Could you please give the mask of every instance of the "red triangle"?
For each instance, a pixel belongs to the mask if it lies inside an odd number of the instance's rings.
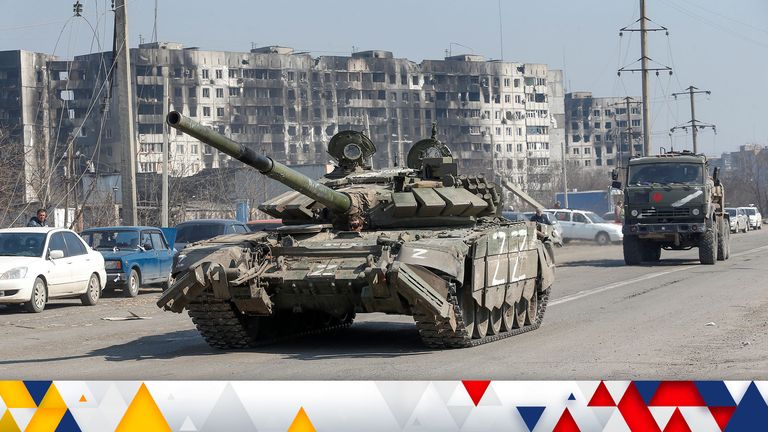
[[[709,407],[710,412],[720,428],[721,431],[724,431],[726,426],[728,423],[736,408],[736,406],[725,406],[721,407]]]
[[[616,404],[609,392],[603,381],[601,381],[595,392],[592,397],[587,406],[594,407],[615,407]]]
[[[674,412],[666,426],[663,432],[692,432],[690,428],[684,418],[679,408],[676,408]]]
[[[462,382],[470,397],[475,405],[476,407],[482,398],[488,387],[491,381],[489,380],[464,380]]]
[[[700,394],[695,384],[691,381],[663,381],[659,386],[648,406],[707,406]]]
[[[644,432],[661,431],[653,416],[646,405],[634,382],[631,382],[618,404],[618,408],[631,431],[642,431]]]
[[[558,422],[555,426],[552,431],[555,432],[580,432],[580,429],[569,411],[567,407],[566,408]]]

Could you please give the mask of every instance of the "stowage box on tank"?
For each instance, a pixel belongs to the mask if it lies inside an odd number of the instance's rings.
[[[330,140],[328,151],[338,164],[324,179],[315,181],[172,111],[167,118],[169,125],[195,137],[294,189],[262,204],[260,210],[284,222],[274,231],[226,235],[187,246],[179,254],[172,271],[173,283],[161,296],[158,306],[177,313],[187,309],[198,330],[211,346],[227,349],[249,347],[295,335],[308,334],[351,325],[356,313],[377,312],[412,315],[424,344],[439,348],[468,347],[536,329],[541,324],[554,275],[553,258],[537,234],[533,223],[511,222],[499,217],[501,207],[499,187],[480,176],[459,175],[449,148],[433,137],[418,141],[409,152],[407,166],[373,171],[367,162],[377,149],[362,132],[341,131]]]

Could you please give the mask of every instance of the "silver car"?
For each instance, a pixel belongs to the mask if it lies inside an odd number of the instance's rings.
[[[546,209],[546,211],[552,213],[562,228],[563,240],[566,242],[570,240],[592,240],[601,245],[606,245],[612,242],[621,242],[623,239],[622,226],[617,224],[605,221],[603,218],[593,212],[588,211],[564,209]]]
[[[750,229],[762,229],[762,215],[756,207],[752,206],[748,206],[746,207],[739,207],[740,210],[743,210],[748,220],[748,225]]]

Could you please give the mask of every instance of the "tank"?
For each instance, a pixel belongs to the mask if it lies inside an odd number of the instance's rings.
[[[427,346],[437,348],[469,347],[533,330],[541,324],[554,277],[554,261],[545,239],[538,235],[535,223],[511,222],[501,217],[500,187],[479,175],[459,175],[449,148],[436,139],[434,124],[431,137],[415,142],[407,157],[407,166],[373,170],[369,162],[377,149],[368,137],[357,131],[340,131],[329,141],[328,152],[336,163],[335,169],[320,180],[313,180],[173,111],[166,117],[169,125],[204,142],[290,187],[291,191],[260,204],[259,209],[284,223],[271,231],[226,235],[186,246],[175,259],[171,283],[157,302],[159,307],[181,314],[186,309],[200,333],[212,347],[227,349],[252,347],[293,337],[335,330],[351,325],[357,313],[379,313],[413,315],[419,335]]]

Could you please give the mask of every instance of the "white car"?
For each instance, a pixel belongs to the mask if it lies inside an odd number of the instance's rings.
[[[736,233],[740,231],[746,233],[749,228],[749,222],[746,214],[742,208],[724,208],[725,212],[729,215],[730,230],[732,233]]]
[[[622,226],[615,223],[608,222],[594,212],[577,210],[563,209],[546,209],[545,211],[553,214],[560,225],[562,229],[563,241],[578,240],[592,240],[601,245],[606,245],[612,242],[621,242],[623,239]]]
[[[752,206],[746,207],[739,207],[739,209],[743,209],[748,218],[748,224],[751,229],[762,229],[762,215],[756,207]]]
[[[79,297],[84,305],[95,305],[106,282],[106,275],[103,256],[99,253],[93,250],[73,231],[59,228],[31,228],[18,228],[0,229],[0,303],[23,304],[28,312],[42,312],[48,300],[52,298]]]

